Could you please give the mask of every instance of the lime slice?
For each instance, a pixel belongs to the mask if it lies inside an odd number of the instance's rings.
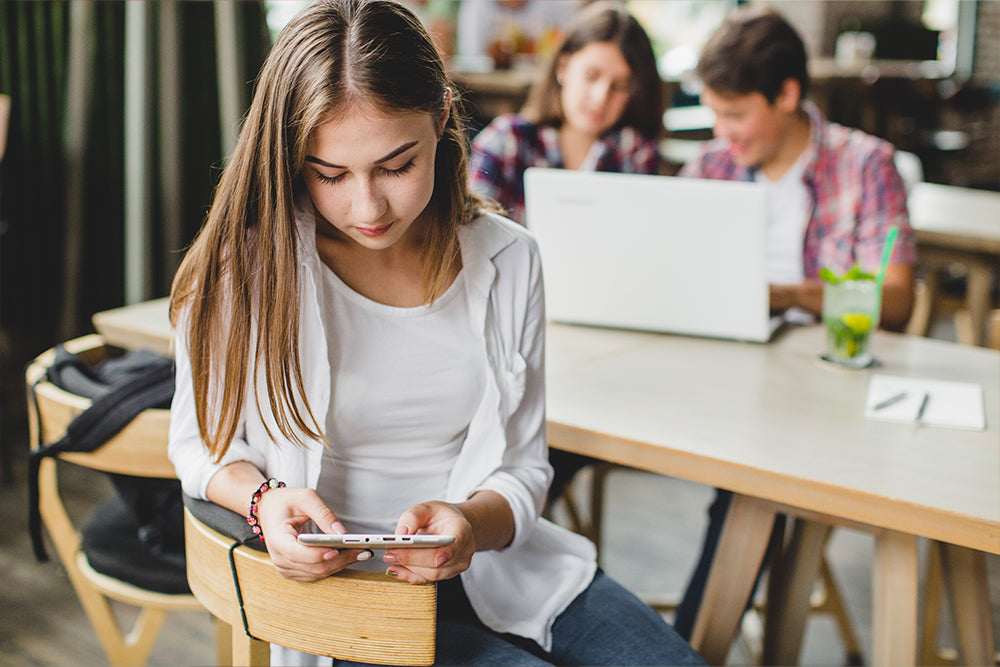
[[[842,314],[840,320],[845,324],[856,334],[863,334],[869,332],[872,326],[872,319],[870,315],[862,313],[852,312]]]

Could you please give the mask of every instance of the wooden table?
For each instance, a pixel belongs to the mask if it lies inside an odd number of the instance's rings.
[[[916,232],[919,260],[926,272],[926,303],[916,305],[914,310],[921,319],[911,331],[925,335],[932,322],[935,302],[939,296],[941,275],[951,264],[960,264],[967,268],[965,306],[969,313],[970,331],[960,331],[960,342],[983,346],[989,312],[992,307],[991,290],[994,279],[1000,270],[1000,193],[931,183],[916,183],[908,199],[911,221]]]
[[[722,665],[735,634],[776,513],[785,512],[817,521],[848,525],[873,532],[876,543],[873,577],[873,664],[910,666],[916,662],[917,590],[917,537],[922,536],[968,549],[1000,554],[1000,352],[941,341],[880,332],[874,333],[873,350],[881,368],[850,371],[818,360],[825,334],[821,327],[790,329],[767,345],[549,324],[547,347],[548,439],[553,446],[614,462],[732,490],[735,494],[691,642],[712,663]],[[969,431],[878,422],[863,418],[869,378],[874,373],[975,382],[984,387],[987,430]],[[111,344],[129,347],[155,336],[163,344],[169,336],[165,300],[95,315],[95,324]],[[785,611],[769,600],[769,615]]]
[[[1000,404],[1000,353],[936,340],[877,332],[872,349],[883,365],[876,370],[847,370],[818,360],[825,336],[821,327],[789,330],[768,346],[589,328],[549,325],[547,355],[549,441],[555,447],[732,490],[735,494],[691,641],[710,663],[722,665],[735,634],[776,513],[785,512],[815,520],[861,527],[875,534],[876,547],[873,574],[873,663],[879,665],[915,664],[917,620],[917,536],[981,551],[1000,553]],[[984,387],[987,430],[966,431],[875,422],[862,417],[871,373],[977,382]]]
[[[105,338],[106,343],[127,349],[146,349],[165,356],[172,356],[169,316],[169,298],[166,297],[97,313],[93,315],[92,320],[96,330]]]

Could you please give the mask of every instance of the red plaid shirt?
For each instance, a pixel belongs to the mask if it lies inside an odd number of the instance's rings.
[[[803,250],[804,275],[808,278],[816,278],[820,268],[825,266],[838,273],[846,272],[857,260],[865,270],[875,271],[879,265],[888,226],[897,225],[899,232],[890,263],[913,264],[916,259],[915,235],[909,221],[905,187],[893,161],[894,147],[887,142],[857,130],[827,122],[813,104],[807,102],[804,106],[811,124],[810,157],[804,169],[803,180],[810,197],[811,212],[806,229]],[[678,175],[701,178],[753,181],[756,169],[738,166],[734,161],[725,140],[717,139],[707,144],[698,158],[684,165]]]
[[[499,202],[506,210],[511,219],[524,224],[524,171],[530,167],[565,168],[557,127],[535,125],[516,114],[504,114],[494,119],[473,141],[469,173],[470,188],[475,192]],[[659,168],[658,147],[656,140],[645,138],[632,128],[612,129],[600,139],[601,152],[596,164],[596,171],[627,173],[656,174]]]

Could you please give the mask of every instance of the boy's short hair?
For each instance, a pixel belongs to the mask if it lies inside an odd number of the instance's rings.
[[[766,9],[738,10],[730,14],[711,37],[703,49],[696,71],[703,85],[715,92],[724,95],[742,95],[760,92],[771,104],[775,101],[786,79],[791,78],[799,81],[802,98],[806,96],[809,84],[806,51],[800,35],[776,10]]]

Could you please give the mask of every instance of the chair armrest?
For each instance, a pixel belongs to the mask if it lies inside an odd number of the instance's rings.
[[[248,546],[257,550],[266,552],[266,548],[263,542],[253,532],[245,517],[213,502],[200,500],[184,494],[183,499],[185,507],[190,511],[193,516],[210,528],[228,537],[237,541],[242,545]]]

